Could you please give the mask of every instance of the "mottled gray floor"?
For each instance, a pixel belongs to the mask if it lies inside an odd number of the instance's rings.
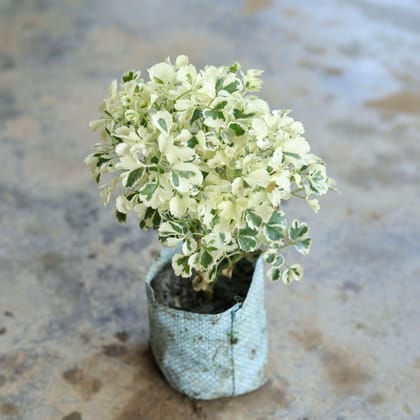
[[[28,420],[231,419],[420,419],[420,167],[420,2],[412,0],[285,1],[198,1],[0,0],[0,419]],[[237,59],[246,67],[262,67],[265,71],[264,97],[275,107],[294,108],[296,117],[304,122],[314,151],[324,157],[342,192],[324,199],[318,217],[301,208],[296,211],[311,223],[314,239],[311,255],[305,260],[306,280],[288,287],[267,282],[271,379],[263,389],[241,398],[195,403],[173,392],[161,378],[147,350],[148,327],[143,278],[158,245],[154,234],[140,233],[133,218],[125,227],[115,222],[110,208],[103,208],[94,185],[82,161],[96,137],[87,128],[110,80],[129,68],[144,69],[167,56],[186,52],[196,65],[229,63]]]

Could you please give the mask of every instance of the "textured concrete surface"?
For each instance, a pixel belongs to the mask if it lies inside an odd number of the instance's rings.
[[[130,420],[137,419],[420,419],[420,198],[420,55],[420,2],[412,0],[284,1],[199,1],[0,0],[0,419]],[[147,350],[148,329],[144,285],[145,272],[158,247],[154,234],[140,233],[133,218],[125,227],[115,223],[111,209],[104,209],[82,160],[96,137],[88,131],[87,122],[96,116],[96,108],[110,80],[131,67],[143,69],[168,55],[174,57],[179,53],[189,54],[196,65],[229,63],[238,58],[244,66],[265,68],[264,96],[273,107],[294,108],[294,115],[305,123],[313,149],[325,159],[342,192],[323,199],[318,217],[301,207],[297,210],[312,226],[314,241],[311,255],[305,259],[306,277],[302,283],[288,286],[267,283],[271,378],[267,386],[247,396],[210,402],[193,402],[173,392],[161,378]]]

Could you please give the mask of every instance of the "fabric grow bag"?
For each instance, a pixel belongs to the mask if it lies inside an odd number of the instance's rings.
[[[263,262],[261,257],[257,260],[251,284],[244,302],[236,304],[224,312],[216,314],[199,314],[171,308],[156,301],[151,283],[156,274],[170,261],[175,250],[164,249],[159,257],[152,265],[146,277],[146,284],[150,329],[150,345],[155,358],[163,374],[171,386],[182,393],[194,399],[212,399],[240,395],[256,389],[263,385],[267,379],[266,369],[268,352],[264,298],[264,279]]]

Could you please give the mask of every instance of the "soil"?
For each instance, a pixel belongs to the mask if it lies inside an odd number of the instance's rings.
[[[152,280],[151,285],[154,291],[157,302],[173,308],[198,313],[214,314],[223,312],[237,303],[243,302],[247,294],[251,282],[255,264],[247,260],[243,259],[237,263],[233,271],[232,278],[220,276],[214,287],[213,294],[211,301],[204,292],[197,292],[193,289],[192,284],[193,276],[189,278],[183,278],[175,275],[169,262]]]

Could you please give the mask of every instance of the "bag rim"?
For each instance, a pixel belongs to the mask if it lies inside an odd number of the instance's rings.
[[[177,316],[183,316],[189,318],[197,318],[197,317],[210,319],[214,320],[234,311],[235,312],[239,311],[244,306],[248,306],[249,296],[252,295],[251,291],[257,287],[256,282],[257,284],[255,273],[263,269],[263,260],[261,254],[257,259],[252,276],[251,282],[245,298],[243,302],[237,303],[222,312],[214,313],[215,314],[193,312],[182,309],[173,308],[157,301],[155,295],[151,282],[163,267],[170,262],[170,260],[175,253],[179,251],[178,247],[173,248],[162,248],[162,249],[158,257],[154,260],[147,273],[145,281],[147,294],[148,298],[154,306],[160,310],[163,310],[170,314]]]

